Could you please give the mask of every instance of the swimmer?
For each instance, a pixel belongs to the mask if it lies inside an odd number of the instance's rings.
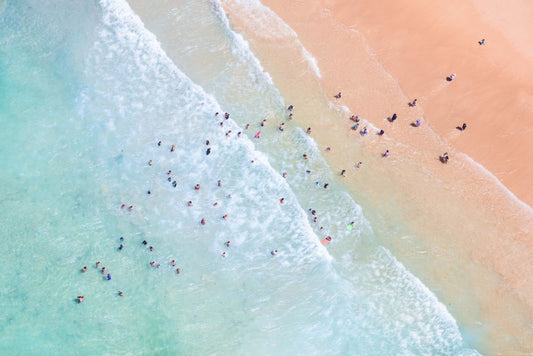
[[[305,152],[303,155],[303,158],[306,160],[308,160],[308,156]]]
[[[285,201],[284,198],[282,198],[279,200],[280,204],[284,204]]]
[[[222,187],[222,184],[221,180],[218,180],[217,183],[218,187]]]
[[[176,264],[175,260],[173,259],[171,262],[171,266],[175,266]]]
[[[120,247],[119,245],[118,250],[122,250],[124,246],[123,244],[120,244]]]
[[[123,297],[124,295],[122,291],[119,291],[117,292],[119,296]]]
[[[224,123],[222,122],[220,122],[220,126],[223,127],[224,127]]]
[[[205,142],[206,146],[208,146],[210,145],[210,141],[208,140],[206,140],[206,144]]]
[[[133,206],[131,204],[128,208],[129,211],[132,211],[133,210]]]
[[[126,205],[124,204],[122,204],[120,208],[120,209],[124,209]]]
[[[197,184],[194,186],[194,190],[200,190],[200,186],[201,185]]]
[[[173,180],[172,185],[175,189],[177,187],[177,183],[178,182],[174,181]]]
[[[207,148],[206,153],[206,155],[209,155],[211,152],[211,148]]]
[[[343,178],[344,177],[346,176],[346,171],[347,170],[343,169],[340,174]]]
[[[313,218],[313,222],[316,223],[317,223],[318,219],[316,216]]]
[[[311,133],[311,129],[309,126],[306,131],[306,133],[310,135]]]
[[[333,239],[329,236],[327,236],[327,237],[321,240],[321,244],[325,245],[326,244],[328,243]]]
[[[176,271],[177,274],[180,274],[181,272],[180,268],[177,268]]]
[[[290,113],[288,117],[290,121],[291,120],[293,119],[293,113]]]
[[[241,137],[242,132],[240,130],[237,134],[238,137]]]
[[[264,127],[266,124],[267,120],[265,119],[263,120],[262,121],[260,125],[262,127]]]
[[[224,245],[229,248],[231,246],[231,242],[230,241],[226,241]]]
[[[81,272],[86,272],[87,271],[87,267],[85,265],[83,268],[82,266]]]
[[[145,240],[143,240],[142,243],[143,245],[147,245],[147,241]]]
[[[149,160],[148,163],[149,166],[152,166],[152,162],[153,164],[152,160]]]
[[[171,170],[170,170],[166,173],[168,177],[169,176],[171,175]]]
[[[169,182],[171,182],[172,178],[170,177],[168,177],[167,180]]]
[[[206,220],[207,219],[203,218],[201,220],[201,225],[206,225]]]
[[[107,274],[106,278],[107,280],[111,280],[111,275],[109,274]]]
[[[225,120],[229,119],[230,115],[229,113],[225,112],[224,115],[224,119],[227,119]]]
[[[83,295],[79,295],[78,297],[77,295],[77,301],[78,303],[82,303],[84,301],[84,297]]]
[[[225,251],[221,253],[221,255],[224,259],[226,256],[226,252]]]
[[[216,203],[212,203],[214,204],[211,206],[216,207],[218,206],[218,202],[214,202]]]
[[[248,122],[245,126],[245,129],[248,130],[250,126],[250,125]]]
[[[147,194],[150,195],[151,193],[150,189],[149,191],[148,189]]]
[[[149,249],[150,252],[153,252],[153,246],[150,246]]]
[[[96,262],[95,265],[96,268],[99,268],[100,264],[100,262]]]
[[[162,141],[158,141],[157,146],[161,146],[162,145]]]
[[[233,130],[228,130],[230,131],[226,132],[226,137],[229,137],[231,135],[232,131]]]
[[[102,266],[101,273],[104,274],[105,274],[106,270],[107,270],[105,266],[103,268]]]
[[[123,242],[124,241],[124,237],[121,236],[119,239],[120,242]]]
[[[192,201],[188,201],[187,205],[188,207],[192,207],[193,206],[193,202]]]
[[[277,128],[281,131],[284,131],[284,123],[281,123],[279,127]]]
[[[329,151],[327,152],[331,151],[331,147],[327,146],[329,147],[326,147],[326,151]]]
[[[278,250],[276,249],[275,249],[271,251],[271,255],[275,256],[276,255],[278,254]]]
[[[293,111],[294,108],[293,105],[289,105],[287,109],[289,111]]]
[[[287,172],[283,172],[282,175],[283,178],[287,178]]]
[[[325,183],[323,187],[325,188],[323,189],[327,189],[329,185],[328,183]]]
[[[175,145],[172,145],[170,151],[173,152],[175,151],[176,147]]]
[[[229,219],[228,218],[228,216],[226,213],[222,218],[225,220]]]

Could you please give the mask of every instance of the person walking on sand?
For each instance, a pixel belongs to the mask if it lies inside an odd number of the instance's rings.
[[[383,155],[383,157],[389,157],[390,155],[389,149],[388,151],[387,149]]]
[[[342,93],[340,92],[334,96],[336,99],[340,99],[342,97]]]

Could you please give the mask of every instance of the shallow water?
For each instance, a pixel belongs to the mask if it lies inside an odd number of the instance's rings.
[[[218,2],[203,1],[175,4],[171,11],[152,5],[152,15],[179,25],[179,41],[171,42],[184,56],[171,60],[125,1],[106,0],[84,5],[65,2],[60,6],[34,1],[8,2],[0,23],[2,88],[0,105],[3,196],[0,200],[2,215],[0,227],[6,242],[2,277],[0,351],[11,354],[50,353],[154,353],[213,354],[473,354],[445,306],[382,245],[365,216],[365,212],[335,180],[317,145],[301,130],[287,121],[287,104],[242,39],[231,30]],[[109,281],[93,265],[99,260],[113,278]],[[334,239],[324,247],[319,241],[328,235]],[[318,222],[314,223],[308,209],[317,210]],[[285,132],[278,132],[277,124],[287,122]],[[78,305],[74,298],[84,294],[85,302]],[[169,263],[175,258],[180,274]],[[161,264],[159,268],[150,267],[151,260]],[[231,114],[227,121],[222,118],[223,111]],[[261,139],[252,138],[261,129]],[[345,229],[353,220],[355,229]],[[267,127],[258,125],[267,118]],[[124,248],[118,249],[122,235]]]

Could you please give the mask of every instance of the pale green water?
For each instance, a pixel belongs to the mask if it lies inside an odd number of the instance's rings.
[[[280,136],[273,125],[263,130],[260,141],[251,138],[265,112],[274,123],[286,116],[284,101],[273,85],[258,71],[253,57],[232,34],[215,2],[186,3],[175,11],[183,16],[184,31],[193,31],[195,22],[204,24],[196,41],[180,43],[189,63],[203,61],[207,64],[196,71],[190,65],[171,62],[123,1],[116,0],[92,4],[55,3],[26,1],[8,3],[0,24],[1,55],[0,140],[0,177],[2,185],[0,230],[5,241],[0,300],[0,353],[7,354],[468,354],[455,321],[431,293],[378,243],[360,207],[334,182],[327,191],[313,184],[332,180],[332,175],[313,142],[301,130],[290,127]],[[332,255],[318,242],[327,234],[333,235]],[[99,260],[113,277],[109,282],[93,266]],[[232,113],[221,129],[215,111]],[[307,208],[317,209],[319,224],[313,224]],[[249,132],[237,137],[246,122],[255,123]],[[178,276],[169,263],[174,258],[183,272]],[[203,42],[210,43],[211,58],[201,50]],[[210,139],[211,155],[205,156],[205,139]],[[167,180],[167,170],[178,184],[175,189]],[[125,238],[124,250],[117,250],[120,235]],[[354,231],[344,229],[351,220],[357,222]],[[86,302],[77,305],[74,298],[82,293]],[[151,253],[141,243],[144,239],[155,248]],[[302,161],[300,151],[309,153],[309,162]],[[162,264],[160,269],[151,268],[150,260]],[[120,209],[121,204],[133,205],[135,210]],[[208,220],[206,227],[198,224],[202,216]],[[288,181],[282,178],[279,171],[288,171]],[[198,192],[191,188],[198,182],[203,187]],[[204,90],[194,84],[190,78],[203,84]],[[223,246],[226,240],[232,240],[232,248]],[[86,273],[79,272],[83,265],[90,267]],[[119,289],[126,297],[116,296]],[[192,199],[194,207],[185,206]]]

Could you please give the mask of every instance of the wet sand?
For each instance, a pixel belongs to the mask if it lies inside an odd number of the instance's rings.
[[[242,33],[286,99],[295,106],[295,122],[303,128],[312,127],[313,137],[321,147],[332,146],[332,151],[323,153],[334,172],[347,169],[347,177],[338,179],[366,209],[377,213],[368,216],[382,243],[435,293],[457,320],[470,342],[483,353],[519,354],[533,351],[533,331],[530,325],[533,315],[533,213],[531,208],[517,199],[502,185],[502,181],[524,200],[531,194],[528,185],[532,169],[524,164],[532,159],[527,149],[532,133],[514,127],[527,127],[526,113],[531,113],[531,86],[527,86],[529,58],[502,34],[492,33],[488,29],[480,36],[454,28],[443,15],[439,25],[417,24],[414,15],[425,16],[422,2],[417,9],[397,9],[398,4],[386,10],[377,5],[337,1],[316,3],[264,0],[297,34],[233,1],[223,3],[233,27]],[[299,39],[317,60],[321,76],[319,81],[297,44]],[[370,133],[364,137],[349,127],[354,123],[347,118],[353,113],[365,118],[360,127],[367,126]],[[455,7],[464,11],[457,21],[461,25],[473,24],[471,8]],[[410,20],[386,22],[396,13],[413,16]],[[448,164],[439,163],[438,156],[446,151],[452,156]],[[513,51],[515,63],[502,62],[506,57],[502,50]],[[404,31],[416,31],[418,39],[402,39]],[[435,18],[449,8],[444,3],[441,8],[433,8]],[[492,74],[499,82],[487,75],[485,64],[493,65]],[[506,159],[517,149],[524,153],[512,160]],[[473,161],[470,157],[492,170],[497,178]],[[499,49],[491,47],[497,38],[504,42]],[[464,122],[469,126],[464,132],[454,128]],[[416,108],[406,104],[414,98],[419,98]],[[458,75],[451,83],[444,78],[451,73]],[[393,124],[386,119],[394,113],[399,115]],[[504,104],[493,102],[503,95],[508,99]],[[422,120],[422,127],[410,126],[417,118]],[[376,136],[376,129],[385,129],[385,137]],[[416,42],[427,45],[424,51],[416,49]],[[363,161],[362,169],[353,168],[356,161]],[[441,35],[450,25],[454,34]],[[484,36],[487,42],[483,47],[476,43]],[[391,157],[381,157],[387,148],[391,151]],[[341,91],[341,100],[332,96]],[[399,32],[389,36],[382,31]],[[490,155],[488,164],[482,159]],[[366,22],[359,18],[364,14]]]

